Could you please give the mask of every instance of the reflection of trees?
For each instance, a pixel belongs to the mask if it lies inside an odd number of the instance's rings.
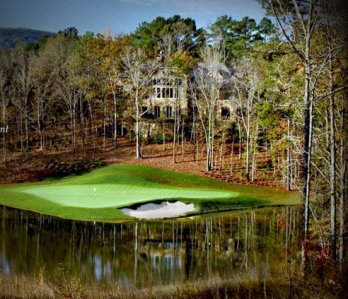
[[[0,248],[0,269],[4,269],[6,263],[13,274],[37,272],[38,267],[45,266],[45,271],[52,273],[60,263],[70,271],[79,274],[82,280],[109,283],[116,281],[127,287],[161,283],[180,282],[216,276],[227,277],[241,273],[246,273],[263,277],[270,275],[286,275],[295,265],[292,258],[297,251],[300,211],[295,207],[283,207],[285,208],[264,209],[204,217],[198,217],[192,220],[185,219],[119,224],[86,223],[60,220],[50,217],[21,212],[6,208],[2,208]]]

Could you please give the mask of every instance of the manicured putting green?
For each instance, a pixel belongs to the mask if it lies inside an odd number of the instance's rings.
[[[121,164],[113,164],[79,176],[72,176],[61,179],[50,179],[40,182],[22,184],[0,185],[0,204],[21,209],[28,210],[69,219],[116,222],[132,219],[124,214],[119,209],[148,202],[166,200],[179,200],[187,204],[192,203],[197,212],[204,212],[258,206],[288,204],[296,204],[300,202],[299,197],[297,193],[275,191],[267,188],[229,184],[203,177],[144,166]]]
[[[140,202],[144,202],[163,199],[203,199],[232,198],[238,195],[238,193],[229,191],[230,192],[203,190],[188,188],[170,188],[163,186],[155,188],[146,186],[117,184],[117,181],[113,184],[75,185],[61,186],[48,186],[23,188],[21,192],[33,195],[61,205],[86,208],[120,207]]]

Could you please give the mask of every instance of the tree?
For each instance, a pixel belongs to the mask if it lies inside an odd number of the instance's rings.
[[[12,63],[11,56],[5,52],[0,54],[0,88],[1,110],[2,123],[1,125],[3,129],[2,135],[3,149],[3,160],[5,164],[7,161],[7,140],[6,136],[8,132],[4,132],[8,130],[8,107],[10,103],[10,99],[11,79],[12,75],[11,66]]]
[[[120,36],[114,39],[104,39],[105,44],[101,55],[103,58],[101,68],[102,71],[105,72],[107,80],[106,87],[108,94],[112,93],[113,107],[113,146],[116,147],[117,145],[117,130],[118,122],[117,118],[118,110],[118,101],[117,97],[121,94],[122,90],[122,84],[121,79],[122,67],[121,58],[122,52],[126,47],[130,45],[132,38],[129,36]]]
[[[220,98],[220,93],[223,87],[227,86],[228,78],[231,74],[229,69],[224,65],[225,58],[221,49],[217,46],[207,46],[201,53],[201,57],[202,61],[193,72],[193,76],[194,84],[198,91],[195,101],[198,108],[199,114],[205,134],[206,150],[206,170],[211,172],[213,165],[213,149],[215,133],[215,120],[217,103]],[[203,120],[206,116],[206,121]]]
[[[284,36],[304,64],[305,82],[303,99],[304,105],[304,122],[303,173],[304,183],[303,188],[304,210],[304,248],[303,250],[305,263],[307,259],[307,255],[306,245],[309,239],[309,206],[312,163],[313,111],[313,105],[314,101],[313,96],[314,90],[313,79],[312,42],[313,31],[316,27],[319,15],[318,9],[315,5],[315,0],[306,1],[306,2],[294,0],[288,3],[289,7],[283,7],[282,3],[278,0],[268,0],[268,4],[272,12],[275,16]],[[291,28],[284,28],[287,23],[292,24]]]
[[[35,119],[36,125],[36,129],[38,133],[39,141],[39,146],[40,150],[43,150],[45,143],[45,138],[44,134],[46,111],[49,105],[52,98],[53,86],[54,83],[52,79],[49,67],[44,58],[36,55],[33,66],[34,95],[32,103],[33,107],[34,114],[32,118]]]
[[[237,112],[237,116],[240,120],[244,128],[246,135],[246,145],[245,171],[245,175],[248,181],[250,180],[250,166],[251,154],[254,149],[251,144],[256,140],[253,136],[257,136],[257,125],[255,117],[256,110],[255,107],[259,97],[258,87],[260,80],[258,72],[258,65],[250,59],[246,58],[242,58],[236,66],[237,70],[235,75],[232,80],[232,83],[234,94],[231,99],[236,112]]]
[[[260,133],[262,142],[267,155],[271,153],[274,172],[278,171],[281,175],[284,183],[288,190],[295,189],[301,190],[298,176],[297,169],[301,159],[302,152],[297,150],[300,146],[301,142],[301,124],[302,102],[300,99],[302,95],[303,83],[303,77],[302,66],[299,62],[299,58],[294,54],[289,46],[285,43],[271,41],[256,48],[255,52],[257,56],[253,58],[257,60],[259,65],[258,70],[262,79],[261,94],[261,100],[256,107],[257,121],[261,129]]]
[[[29,108],[34,86],[33,79],[33,65],[35,57],[32,51],[27,52],[22,48],[18,48],[11,54],[13,55],[14,71],[13,83],[15,96],[14,97],[14,103],[19,110],[20,114],[20,130],[22,133],[23,127],[23,121],[24,123],[24,129],[25,143],[24,148],[26,155],[29,149]],[[23,143],[21,138],[21,146],[23,151]]]
[[[158,69],[158,62],[152,60],[148,60],[144,52],[140,49],[133,49],[128,47],[122,57],[122,63],[124,75],[122,79],[122,83],[124,90],[129,96],[132,102],[134,111],[133,118],[135,122],[136,156],[136,159],[142,159],[141,142],[141,117],[146,114],[147,110],[142,111],[142,104],[145,98],[149,96],[149,92],[151,88],[152,77]]]
[[[176,52],[186,52],[191,53],[195,52],[202,43],[203,34],[201,29],[196,30],[196,25],[194,20],[190,18],[182,18],[177,15],[175,15],[166,19],[162,17],[158,17],[150,23],[144,22],[138,27],[134,33],[134,45],[144,50],[149,56],[153,57],[157,56],[158,52],[162,51],[163,55],[167,57],[172,55]]]
[[[210,31],[209,36],[216,42],[220,43],[221,47],[225,50],[229,59],[236,59],[236,58],[244,55],[258,44],[264,42],[271,37],[274,36],[276,32],[275,27],[269,19],[263,18],[258,25],[255,20],[248,17],[244,17],[238,21],[229,16],[225,15],[220,17],[209,27]]]
[[[78,93],[76,85],[75,86],[76,73],[73,66],[75,62],[75,50],[77,39],[73,37],[61,35],[57,35],[57,36],[48,40],[44,48],[39,53],[40,57],[44,60],[50,71],[50,76],[53,83],[53,87],[52,97],[54,97],[54,106],[60,106],[62,101],[68,110],[70,121],[71,140],[72,148],[75,149],[76,145],[76,112],[78,100]]]
[[[285,39],[300,60],[304,70],[303,109],[303,165],[302,169],[304,210],[304,240],[303,245],[304,263],[307,259],[307,244],[309,240],[309,223],[310,199],[312,176],[318,172],[325,181],[328,177],[329,188],[331,228],[331,258],[336,259],[336,167],[335,122],[335,94],[346,87],[334,84],[334,58],[341,43],[333,40],[340,27],[339,23],[332,13],[332,11],[328,14],[327,8],[335,6],[334,2],[317,0],[301,1],[293,0],[285,2],[276,0],[263,1],[276,18]],[[326,124],[328,136],[327,140],[329,157],[328,166],[323,172],[320,168],[323,163],[323,154],[326,150],[321,150],[320,135],[316,135],[315,130],[321,131],[319,118],[327,113]],[[328,97],[328,103],[322,107],[321,103]],[[327,71],[328,77],[323,71]],[[311,171],[315,166],[315,172]]]

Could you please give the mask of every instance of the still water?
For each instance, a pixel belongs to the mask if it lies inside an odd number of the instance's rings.
[[[107,284],[116,282],[127,288],[182,282],[209,278],[217,275],[223,278],[244,273],[266,277],[270,275],[281,275],[297,259],[300,245],[299,237],[301,214],[299,207],[263,208],[258,210],[199,216],[195,218],[158,221],[135,222],[115,224],[69,221],[0,206],[0,273],[10,276],[23,275],[35,277],[41,271],[52,275],[61,269],[87,283]]]

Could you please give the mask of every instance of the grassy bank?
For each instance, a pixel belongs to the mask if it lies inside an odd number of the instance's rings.
[[[275,191],[268,188],[229,184],[198,176],[180,173],[144,166],[121,164],[115,164],[94,170],[90,173],[53,180],[46,180],[41,182],[0,186],[0,204],[50,215],[69,219],[114,222],[132,219],[122,213],[119,208],[139,205],[140,203],[167,200],[179,200],[186,203],[195,203],[196,213],[214,210],[272,205],[294,204],[299,203],[299,195],[294,193]]]
[[[290,279],[287,275],[276,277],[263,277],[247,274],[237,275],[231,278],[223,279],[218,276],[214,276],[207,280],[200,280],[193,282],[180,283],[161,286],[153,286],[150,284],[147,288],[141,289],[130,289],[122,287],[116,283],[109,286],[105,286],[92,284],[86,285],[82,284],[78,278],[69,276],[64,274],[47,279],[41,271],[37,278],[30,278],[23,276],[12,278],[0,275],[0,298],[35,298],[39,299],[48,298],[81,298],[90,299],[94,298],[107,299],[132,299],[141,298],[145,299],[162,298],[191,299],[195,298],[199,299],[206,298],[234,298],[243,299],[252,298],[256,299],[272,298],[277,299],[290,298],[294,298],[298,299],[302,298],[315,299],[319,298],[328,299],[342,298],[343,290],[338,289],[314,279],[304,282],[298,280],[295,276]]]

